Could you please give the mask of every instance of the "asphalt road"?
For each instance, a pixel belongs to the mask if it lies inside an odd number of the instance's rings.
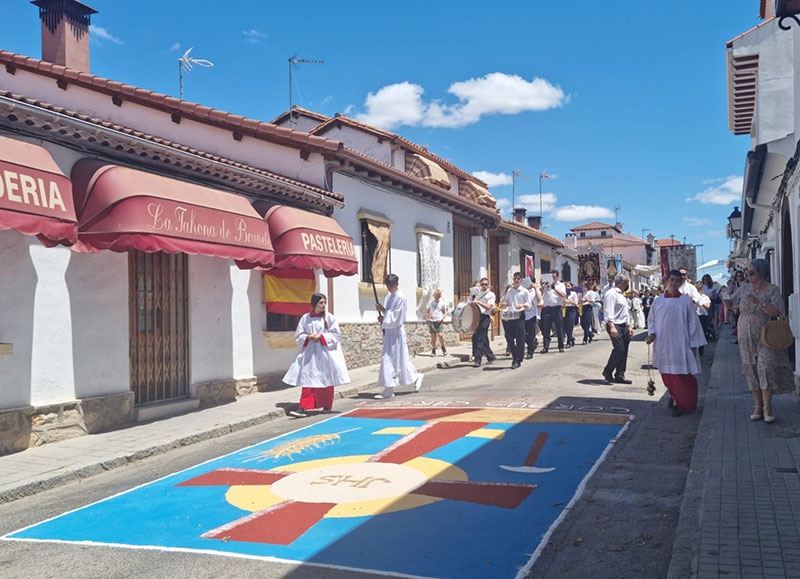
[[[666,407],[663,384],[655,371],[656,397],[647,396],[647,346],[643,343],[644,332],[640,330],[631,345],[628,374],[634,385],[607,385],[600,375],[611,344],[603,335],[592,344],[536,356],[517,370],[510,369],[510,360],[500,356],[494,364],[475,369],[465,362],[427,374],[422,392],[404,394],[387,401],[374,401],[369,394],[337,402],[335,411],[343,412],[359,406],[457,406],[560,409],[589,413],[631,414],[634,418],[592,476],[582,494],[548,538],[528,577],[654,578],[667,576],[685,481],[699,419],[699,413],[672,418]],[[333,578],[376,576],[364,573],[192,552],[168,552],[57,543],[5,542],[0,542],[0,577],[75,578],[87,579],[100,578],[252,577]],[[293,430],[316,418],[279,420],[159,455],[91,478],[0,506],[0,535],[25,527],[234,451]],[[713,358],[713,344],[706,348],[701,386],[710,375],[708,365]],[[414,556],[413,536],[407,544],[397,546]],[[287,391],[287,398],[293,401],[295,392]]]

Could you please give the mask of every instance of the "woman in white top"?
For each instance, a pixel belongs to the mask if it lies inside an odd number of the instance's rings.
[[[283,378],[283,382],[290,385],[302,387],[299,408],[288,413],[299,418],[308,416],[308,411],[320,411],[327,412],[332,409],[335,385],[348,384],[350,380],[344,357],[340,348],[341,334],[338,323],[333,316],[325,311],[327,303],[326,297],[320,293],[314,293],[311,298],[311,312],[303,315],[298,324],[294,338],[300,349],[298,355]]]
[[[430,332],[430,336],[432,352],[432,356],[436,357],[436,345],[437,335],[442,350],[442,354],[446,356],[447,354],[444,337],[442,331],[442,326],[447,310],[446,304],[442,298],[441,289],[436,289],[433,293],[433,299],[429,304],[426,311],[426,316]]]

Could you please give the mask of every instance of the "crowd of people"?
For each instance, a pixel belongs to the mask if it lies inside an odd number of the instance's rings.
[[[742,361],[742,371],[754,398],[753,420],[775,421],[771,405],[772,393],[790,390],[794,381],[786,350],[765,349],[760,340],[760,330],[769,319],[785,315],[784,302],[778,287],[769,282],[769,263],[757,258],[743,271],[736,271],[724,287],[705,274],[698,283],[689,279],[686,268],[670,270],[664,286],[632,290],[627,275],[616,275],[601,292],[596,284],[585,283],[580,286],[560,281],[558,272],[548,273],[538,284],[535,276],[514,272],[510,283],[498,298],[485,277],[475,282],[470,296],[477,318],[472,336],[472,366],[496,361],[488,336],[493,314],[500,314],[512,369],[520,368],[524,360],[549,352],[554,341],[559,353],[576,345],[575,331],[580,328],[583,346],[589,344],[604,327],[613,347],[601,375],[607,383],[633,384],[626,376],[629,343],[635,329],[647,329],[646,344],[653,344],[653,366],[657,368],[670,395],[668,405],[674,417],[697,409],[699,360],[707,343],[716,339],[719,326],[730,323],[738,340]],[[341,334],[336,319],[326,311],[326,297],[316,292],[311,299],[311,311],[300,318],[295,336],[300,352],[282,380],[302,388],[299,408],[289,412],[294,417],[306,417],[310,411],[328,412],[333,405],[333,387],[350,381],[340,344]],[[397,386],[411,385],[419,392],[423,377],[412,364],[404,327],[407,305],[396,274],[389,274],[385,281],[388,293],[383,303],[376,304],[384,340],[377,384],[383,389],[374,398],[391,399]],[[449,310],[440,290],[436,288],[426,309],[432,355],[447,353],[442,327]]]

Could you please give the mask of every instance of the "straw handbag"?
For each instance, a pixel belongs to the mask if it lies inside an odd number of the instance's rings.
[[[780,317],[772,318],[762,327],[760,336],[762,345],[767,349],[776,350],[784,350],[793,344],[794,338],[790,325],[786,320]]]

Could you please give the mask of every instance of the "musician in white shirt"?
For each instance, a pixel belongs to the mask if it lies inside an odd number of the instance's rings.
[[[496,302],[496,297],[490,288],[488,278],[485,277],[480,279],[478,295],[471,296],[471,301],[477,304],[480,310],[480,319],[477,327],[472,335],[473,365],[479,367],[484,356],[490,364],[496,359],[490,347],[488,336],[488,332],[491,321],[491,316],[492,310]]]
[[[531,275],[523,280],[521,286],[528,290],[529,294],[531,307],[525,311],[525,326],[527,350],[526,359],[531,359],[538,345],[537,334],[539,317],[539,313],[542,297],[534,275]]]
[[[543,307],[541,311],[541,327],[543,338],[543,344],[542,353],[547,353],[549,349],[551,337],[551,329],[555,326],[559,352],[564,352],[564,339],[562,323],[562,307],[566,293],[566,286],[558,280],[559,273],[556,271],[551,272],[552,278],[552,283],[543,283],[542,292]]]
[[[513,277],[513,285],[508,288],[501,305],[504,309],[502,315],[505,319],[506,336],[508,347],[513,359],[511,368],[516,369],[520,367],[525,351],[525,312],[531,308],[529,292],[521,286],[523,276],[521,272],[514,272]]]

